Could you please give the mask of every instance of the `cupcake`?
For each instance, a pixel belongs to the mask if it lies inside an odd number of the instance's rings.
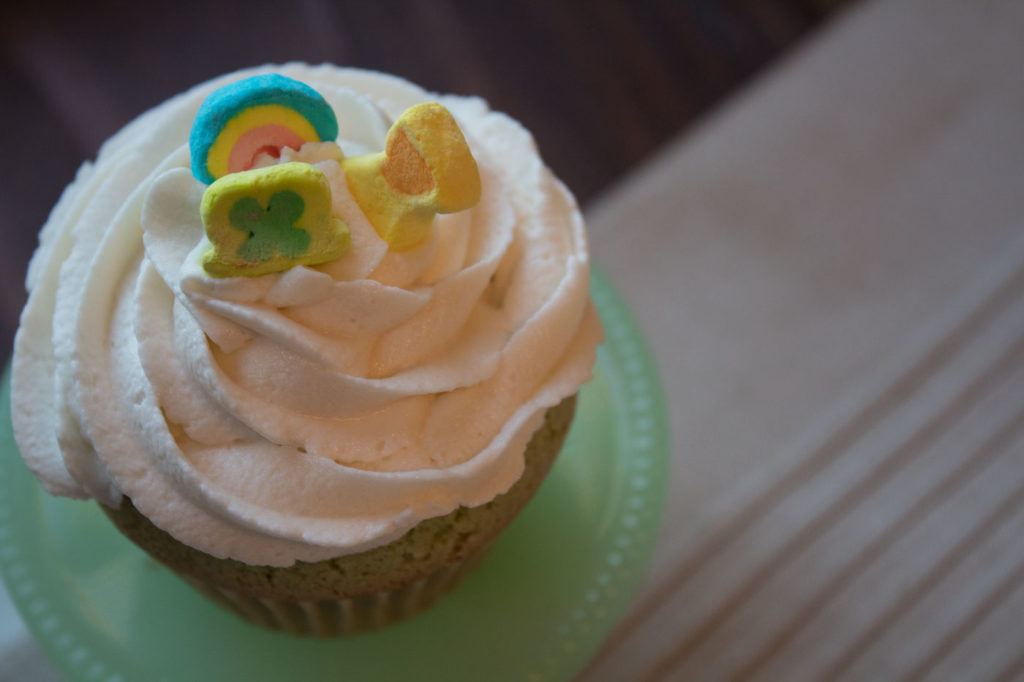
[[[570,428],[576,392],[590,377],[602,329],[588,294],[588,254],[582,219],[572,196],[541,162],[528,131],[478,98],[434,95],[396,77],[361,70],[293,64],[234,73],[196,87],[141,115],[103,145],[95,162],[84,164],[48,218],[27,275],[29,296],[17,335],[12,370],[12,420],[22,458],[51,494],[96,500],[121,532],[202,592],[251,621],[296,633],[325,635],[373,629],[418,613],[459,582],[538,489]]]

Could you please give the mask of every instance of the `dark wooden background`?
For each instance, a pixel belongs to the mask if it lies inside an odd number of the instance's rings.
[[[547,162],[585,204],[591,198],[846,5],[843,0],[673,0],[630,2],[623,0],[562,1],[412,0],[391,1],[297,0],[290,2],[173,0],[168,2],[55,2],[40,0],[6,8],[0,27],[0,122],[5,133],[0,158],[0,214],[4,247],[0,252],[0,352],[6,357],[24,298],[23,275],[41,223],[82,160],[93,157],[102,141],[136,115],[195,83],[244,66],[293,60],[351,65],[396,73],[435,91],[481,95],[532,130]]]

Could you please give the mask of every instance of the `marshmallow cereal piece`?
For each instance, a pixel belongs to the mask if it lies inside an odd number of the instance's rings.
[[[338,134],[338,124],[333,110],[319,93],[304,83],[276,74],[265,74],[234,82],[211,93],[203,102],[194,121],[189,140],[192,172],[199,181],[208,184],[228,174],[253,168],[255,158],[263,152],[278,156],[282,148],[298,149],[306,142],[334,141]]]
[[[297,265],[311,265],[334,260],[348,249],[351,235],[346,224],[331,215],[331,192],[327,176],[317,167],[301,162],[290,162],[263,168],[228,174],[205,189],[201,204],[201,214],[209,246],[202,259],[204,270],[213,277],[256,276],[285,270]]]
[[[450,112],[439,103],[429,102],[416,105],[406,110],[389,130],[383,152],[348,158],[342,161],[350,191],[380,237],[395,251],[409,250],[422,242],[429,233],[437,213],[451,213],[471,208],[479,201],[481,190],[479,171],[463,135]]]

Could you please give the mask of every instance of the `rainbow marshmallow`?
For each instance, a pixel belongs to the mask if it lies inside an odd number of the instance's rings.
[[[305,142],[334,141],[338,134],[338,124],[333,110],[320,94],[304,83],[276,74],[266,74],[252,77],[221,87],[206,98],[199,109],[190,134],[191,167],[194,177],[209,185],[226,174],[249,170],[260,152],[278,153],[282,147],[300,148]]]

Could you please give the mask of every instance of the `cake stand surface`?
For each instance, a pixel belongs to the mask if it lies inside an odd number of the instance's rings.
[[[605,326],[606,340],[599,353],[594,379],[581,390],[576,419],[560,456],[538,494],[501,537],[479,568],[434,607],[409,621],[372,633],[337,639],[304,638],[268,631],[244,622],[205,599],[121,536],[94,503],[55,498],[46,494],[21,461],[11,434],[8,374],[0,398],[0,573],[28,626],[60,671],[72,682],[323,680],[521,680],[533,682],[570,679],[581,671],[628,606],[650,559],[662,510],[670,450],[665,401],[654,359],[625,302],[599,271],[592,278],[593,297]]]

